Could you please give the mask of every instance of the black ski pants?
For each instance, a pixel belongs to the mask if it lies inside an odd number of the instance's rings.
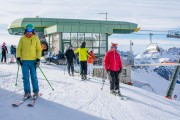
[[[87,61],[80,61],[81,69],[79,70],[81,70],[80,74],[83,75],[87,75]]]
[[[110,82],[110,90],[119,90],[119,71],[108,71],[109,78]]]
[[[74,73],[74,63],[73,62],[69,62],[67,63],[68,67],[68,72],[70,75],[70,68],[73,75]]]
[[[6,54],[2,54],[1,62],[3,62],[3,58],[6,63]]]

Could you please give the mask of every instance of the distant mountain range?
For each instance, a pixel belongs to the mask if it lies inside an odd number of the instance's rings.
[[[137,64],[145,64],[162,63],[168,63],[177,62],[180,58],[180,48],[172,47],[174,48],[170,48],[167,50],[165,50],[161,48],[162,49],[158,52],[149,53],[146,51],[141,54],[136,55],[134,58],[134,63]],[[143,67],[146,71],[151,70],[152,70],[167,80],[169,80],[173,73],[175,68],[175,66],[156,66],[152,67]],[[177,82],[178,83],[180,84],[180,77]],[[135,70],[139,67],[136,67],[132,70]]]

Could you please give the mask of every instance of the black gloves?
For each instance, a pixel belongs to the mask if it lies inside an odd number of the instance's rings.
[[[40,63],[40,59],[37,59],[35,62],[35,66],[38,67],[39,67]]]
[[[18,65],[21,65],[22,67],[22,62],[19,56],[16,61]]]

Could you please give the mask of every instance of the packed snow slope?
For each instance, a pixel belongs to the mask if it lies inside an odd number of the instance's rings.
[[[109,82],[110,81],[106,80],[103,90],[101,90],[102,84],[102,79],[95,78],[85,81],[80,81],[77,73],[74,78],[67,76],[67,72],[64,73],[64,66],[50,65],[41,64],[41,68],[54,88],[53,92],[47,82],[44,78],[39,69],[37,69],[38,77],[39,81],[40,91],[43,95],[37,100],[34,107],[27,107],[27,104],[31,101],[29,100],[20,106],[15,108],[11,104],[16,102],[22,99],[23,91],[22,78],[21,69],[20,69],[18,81],[18,86],[15,86],[17,68],[17,64],[6,65],[8,64],[0,64],[0,102],[0,120],[99,120],[103,119],[112,120],[180,120],[180,103],[174,100],[167,99],[148,91],[132,86],[121,84],[121,94],[128,96],[128,101],[120,100],[120,98],[109,93]]]

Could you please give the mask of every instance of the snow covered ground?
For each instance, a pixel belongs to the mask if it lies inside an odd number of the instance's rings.
[[[170,83],[171,82],[166,80],[155,72],[154,72],[152,67],[150,67],[147,69],[148,71],[143,70],[145,69],[137,69],[137,70],[132,72],[132,81],[134,85],[135,86],[136,86],[143,89],[147,90],[159,95],[164,96],[165,96]],[[175,94],[177,96],[176,100],[180,101],[180,91],[179,93],[180,89],[180,84],[176,84],[176,85],[173,92],[172,99],[176,99],[174,97]]]
[[[129,97],[127,101],[122,100],[118,97],[114,96],[109,93],[109,83],[106,79],[105,85],[103,90],[101,90],[102,84],[102,80],[97,78],[93,78],[87,81],[81,81],[78,77],[78,73],[74,78],[68,77],[66,72],[64,76],[64,66],[48,65],[42,64],[41,67],[54,89],[53,92],[50,87],[39,70],[37,70],[38,74],[39,83],[40,91],[43,95],[38,99],[34,107],[31,108],[27,107],[27,103],[31,101],[30,100],[18,107],[14,108],[11,104],[22,99],[23,90],[21,68],[19,73],[18,86],[15,86],[17,68],[17,64],[6,65],[8,64],[0,64],[0,102],[0,120],[61,120],[98,120],[102,119],[113,120],[180,120],[180,102],[173,100],[166,99],[160,96],[148,91],[132,86],[121,84],[121,93]]]

